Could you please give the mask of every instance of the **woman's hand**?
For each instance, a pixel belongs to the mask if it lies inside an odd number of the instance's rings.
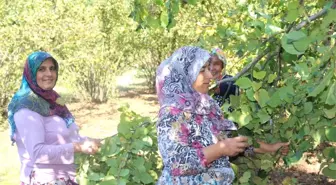
[[[243,136],[237,136],[239,137],[228,138],[224,140],[219,141],[218,143],[220,148],[221,148],[222,156],[235,156],[245,151],[245,149],[249,146],[248,142],[248,138]]]
[[[290,142],[280,142],[272,144],[270,144],[262,142],[258,142],[260,146],[259,148],[255,148],[254,151],[258,153],[274,153],[278,151],[280,148],[280,153],[283,155],[287,155],[289,151],[289,146]]]
[[[93,154],[97,153],[101,145],[101,140],[99,139],[90,139],[90,138],[84,141],[79,143],[78,142],[72,143],[74,144],[74,148],[75,152],[86,153],[84,154],[89,154],[93,155]]]
[[[270,148],[269,146],[270,151],[268,152],[273,153],[274,153],[278,151],[280,148],[280,153],[283,155],[287,155],[289,151],[289,146],[290,142],[285,143],[281,142],[277,142],[279,143],[270,144]]]

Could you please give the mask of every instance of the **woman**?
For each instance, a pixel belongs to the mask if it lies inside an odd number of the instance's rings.
[[[57,82],[59,66],[56,60],[49,54],[45,52],[35,52],[27,57],[24,69],[21,87],[15,94],[8,107],[8,118],[11,130],[11,140],[16,143],[21,162],[20,179],[22,185],[43,185],[64,185],[75,184],[75,174],[76,170],[74,162],[74,153],[96,154],[100,145],[98,140],[82,137],[78,133],[78,128],[74,122],[74,118],[65,105],[61,103],[60,97],[53,89]]]
[[[160,152],[163,159],[164,168],[157,184],[216,184],[227,185],[232,184],[234,177],[234,172],[230,166],[229,159],[230,156],[235,156],[244,151],[248,148],[247,138],[242,136],[223,139],[219,139],[226,135],[225,130],[232,130],[236,129],[235,125],[230,121],[223,118],[222,113],[214,100],[207,94],[210,81],[213,77],[209,69],[209,64],[210,54],[206,51],[197,47],[188,46],[179,49],[158,67],[156,80],[158,97],[160,105],[159,118],[157,124],[158,143]],[[276,151],[281,147],[289,144],[286,143],[277,143],[272,145],[263,143],[259,143],[262,145],[260,149],[255,149],[255,152],[263,153]]]
[[[211,51],[211,72],[213,76],[213,78],[217,81],[219,81],[223,79],[233,77],[230,75],[226,74],[226,64],[227,64],[225,56],[222,50],[218,48],[216,48]],[[212,97],[217,103],[220,107],[226,102],[230,103],[230,95],[234,95],[238,96],[239,94],[239,88],[232,82],[226,82],[219,84],[214,90],[214,94]],[[232,111],[232,108],[230,106],[229,111]]]

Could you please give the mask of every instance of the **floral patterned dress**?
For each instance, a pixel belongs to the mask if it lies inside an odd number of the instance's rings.
[[[234,177],[234,173],[230,166],[229,159],[228,157],[222,157],[208,164],[202,153],[202,148],[215,143],[225,135],[225,131],[219,131],[217,127],[212,120],[216,118],[215,114],[210,114],[206,116],[202,116],[186,112],[183,112],[173,107],[169,107],[161,111],[161,115],[157,125],[159,149],[163,159],[164,164],[164,168],[158,184],[181,184],[192,185],[196,184],[227,185],[232,184]]]
[[[163,160],[164,168],[157,184],[162,185],[170,185],[174,184],[183,185],[197,185],[201,184],[216,185],[231,185],[234,179],[234,173],[230,165],[228,156],[224,156],[215,160],[210,163],[207,162],[202,149],[218,142],[218,141],[227,137],[227,130],[235,130],[236,128],[232,122],[224,119],[223,114],[215,101],[207,94],[203,94],[196,91],[192,86],[206,62],[209,61],[210,55],[208,52],[198,47],[186,46],[175,51],[171,57],[161,63],[157,70],[156,83],[156,87],[160,108],[157,124],[157,130],[159,150]]]

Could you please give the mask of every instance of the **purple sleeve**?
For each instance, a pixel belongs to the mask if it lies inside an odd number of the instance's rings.
[[[49,145],[45,144],[45,131],[43,121],[43,117],[37,113],[26,109],[22,109],[15,113],[14,118],[18,133],[20,134],[23,143],[29,155],[35,163],[44,164],[74,164],[74,151],[73,144],[69,143],[60,145]]]

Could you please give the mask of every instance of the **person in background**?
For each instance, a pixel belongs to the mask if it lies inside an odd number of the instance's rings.
[[[56,84],[58,77],[59,67],[57,62],[49,53],[43,52],[34,52],[28,56],[24,68],[21,86],[12,99],[8,107],[8,119],[11,130],[11,139],[13,143],[16,143],[21,163],[20,177],[21,185],[64,185],[77,184],[75,180],[76,172],[76,167],[74,163],[74,153],[96,154],[100,146],[100,140],[86,137],[81,137],[78,132],[78,127],[75,123],[74,118],[68,109],[62,102],[59,95],[53,89]]]
[[[157,69],[156,84],[156,88],[160,107],[157,124],[158,145],[161,156],[163,160],[164,168],[157,184],[162,185],[167,185],[176,184],[180,185],[201,184],[213,185],[217,184],[226,185],[231,185],[235,177],[229,161],[229,157],[236,156],[240,153],[244,152],[249,146],[247,142],[248,138],[243,136],[231,137],[227,137],[227,130],[236,130],[235,125],[230,120],[224,119],[223,114],[216,102],[208,95],[210,81],[213,77],[210,71],[210,55],[207,51],[197,47],[190,46],[186,46],[177,50],[167,59],[161,63]],[[272,153],[285,146],[289,143],[282,143],[268,144],[260,142],[260,148],[256,148],[249,151],[260,153]]]
[[[219,81],[223,79],[233,77],[230,75],[226,74],[226,69],[227,61],[223,51],[218,48],[216,48],[211,50],[211,72],[213,76],[215,81]],[[220,108],[226,102],[230,103],[230,95],[234,95],[238,96],[239,94],[239,87],[234,84],[234,82],[229,81],[231,82],[226,82],[219,84],[216,88],[215,86],[214,92],[212,98],[216,101]],[[229,107],[229,111],[233,111],[231,107]]]

